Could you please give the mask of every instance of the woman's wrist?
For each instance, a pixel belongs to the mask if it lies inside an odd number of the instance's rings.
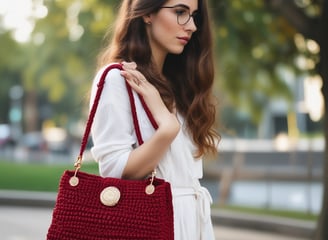
[[[176,136],[178,133],[180,129],[180,124],[178,120],[174,114],[169,112],[165,116],[160,118],[160,121],[156,122],[158,123],[158,128],[157,130],[163,137],[168,138],[173,140]]]

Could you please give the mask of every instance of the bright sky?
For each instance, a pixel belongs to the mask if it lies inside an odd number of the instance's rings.
[[[47,14],[47,8],[43,4],[43,0],[35,1],[37,4],[33,5],[31,0],[0,0],[0,14],[4,20],[0,24],[5,28],[14,30],[13,35],[16,40],[20,42],[24,42],[28,41],[34,26],[34,22],[33,19],[38,18],[44,18]]]

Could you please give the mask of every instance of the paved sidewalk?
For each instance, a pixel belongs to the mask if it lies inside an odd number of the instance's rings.
[[[45,239],[46,233],[51,221],[52,208],[9,206],[0,206],[0,231],[2,240],[40,240]],[[215,230],[216,240],[309,240],[305,238],[294,238],[272,233],[250,230],[246,230],[238,228],[215,226]]]
[[[50,222],[51,218],[52,208],[55,202],[56,193],[33,192],[17,191],[8,191],[0,190],[0,227],[1,239],[6,240],[33,240],[44,239],[44,235]],[[212,212],[212,217],[214,225],[216,240],[310,240],[316,224],[313,222],[294,220],[284,218],[240,213],[214,209]]]
[[[215,226],[214,228],[215,232],[216,240],[310,240],[310,238],[304,238],[292,237],[284,235],[274,233],[251,230],[239,228],[219,226]]]
[[[286,236],[291,236],[295,239],[312,239],[315,231],[316,225],[315,221],[308,221],[285,218],[283,217],[244,213],[233,211],[228,211],[220,209],[212,209],[212,219],[215,226],[238,227],[236,228],[243,229],[254,230],[258,232],[265,232],[277,235]],[[242,235],[247,235],[247,231],[246,233]]]

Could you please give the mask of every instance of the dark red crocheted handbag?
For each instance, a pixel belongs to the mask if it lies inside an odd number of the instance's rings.
[[[66,170],[62,176],[60,181],[58,194],[52,217],[52,221],[47,234],[47,240],[109,240],[113,239],[118,240],[128,239],[139,240],[173,240],[174,238],[172,198],[170,184],[164,180],[156,178],[154,172],[149,179],[141,180],[126,180],[115,178],[105,178],[80,171],[83,153],[85,149],[93,120],[104,84],[106,75],[111,69],[116,68],[122,69],[121,64],[113,64],[108,67],[104,71],[99,82],[96,96],[90,112],[81,145],[80,152],[78,159],[75,163],[75,170]],[[139,144],[143,143],[137,118],[131,87],[126,82],[129,95],[135,128]],[[157,127],[156,124],[142,98],[140,98],[148,115],[154,127]]]

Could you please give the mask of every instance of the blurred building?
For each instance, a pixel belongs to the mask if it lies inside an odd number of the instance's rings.
[[[272,139],[282,134],[295,138],[302,136],[309,136],[315,134],[322,135],[323,131],[322,129],[323,125],[322,121],[324,100],[321,92],[322,80],[319,76],[310,77],[304,76],[297,78],[286,73],[285,80],[290,89],[293,94],[294,98],[292,102],[282,98],[278,99],[270,99],[266,107],[263,111],[263,116],[259,124],[257,125],[251,122],[251,118],[246,112],[235,110],[235,113],[230,113],[223,121],[229,129],[233,129],[235,137],[250,139],[254,138],[267,139]]]

